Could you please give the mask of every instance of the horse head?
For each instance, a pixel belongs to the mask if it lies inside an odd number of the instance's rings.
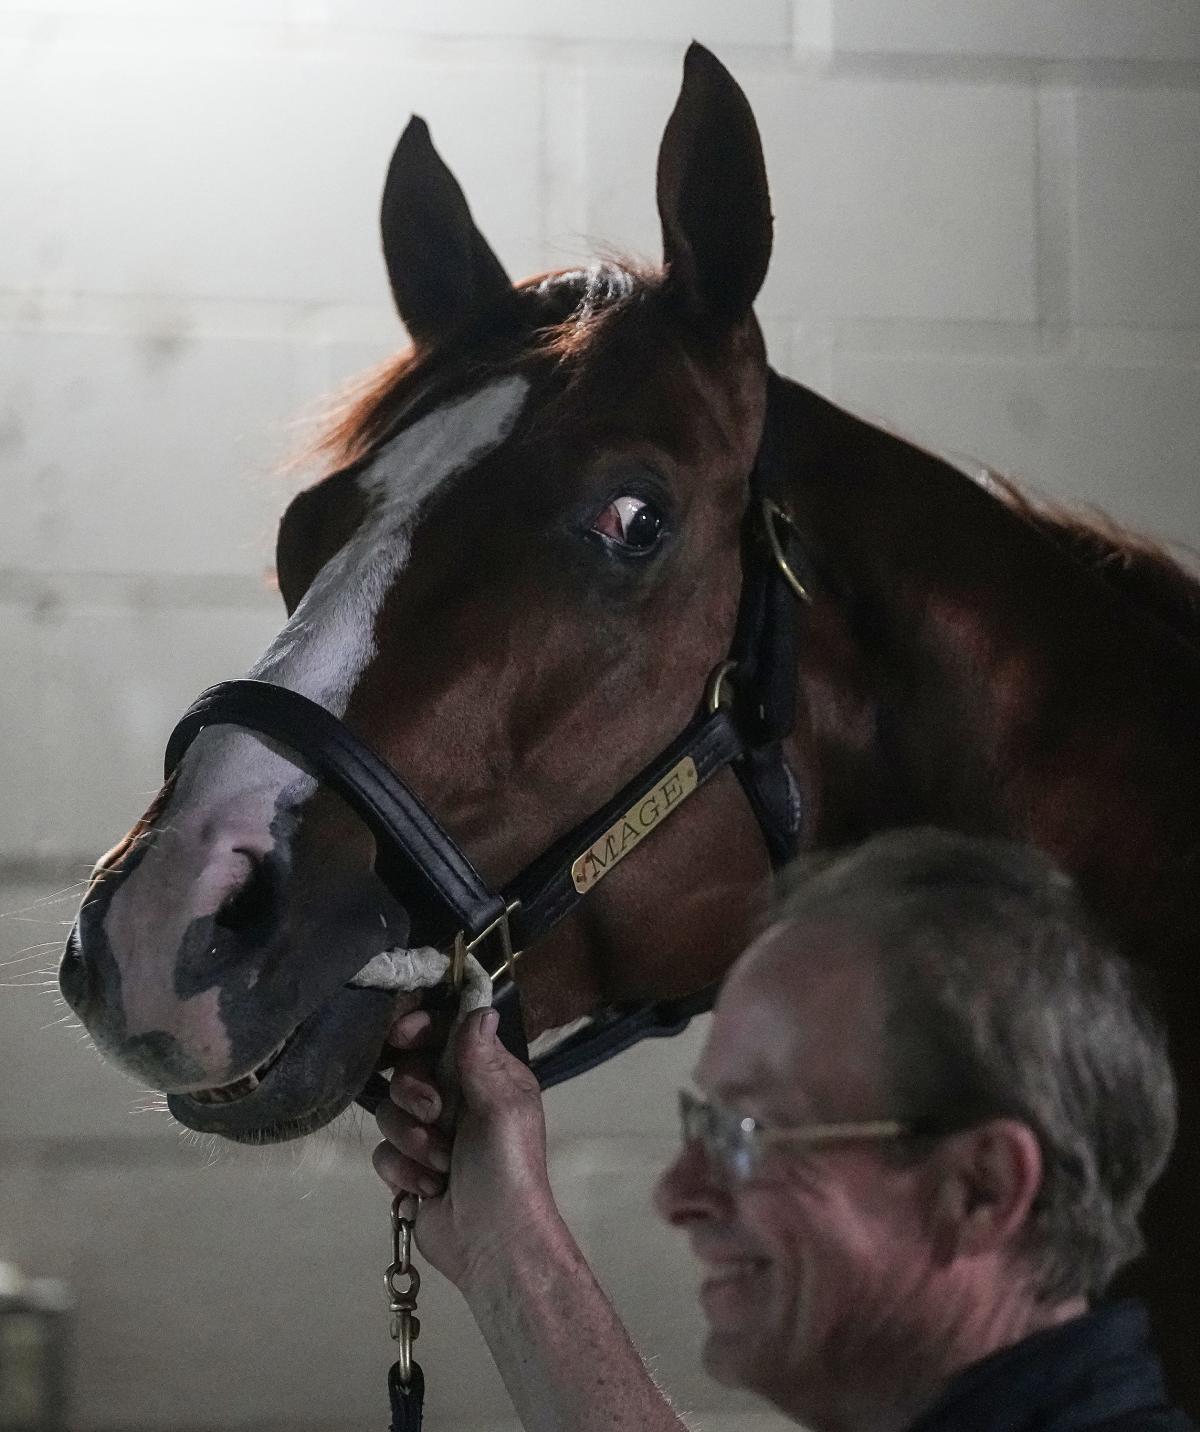
[[[501,883],[619,790],[690,719],[730,641],[741,588],[739,533],[764,420],[767,373],[762,338],[751,309],[770,260],[771,217],[759,137],[744,95],[710,54],[693,46],[658,161],[663,268],[645,273],[615,262],[511,284],[419,119],[410,122],[393,156],[382,202],[383,250],[395,302],[413,343],[348,412],[330,439],[334,470],[292,501],[279,528],[276,569],[289,620],[249,674],[318,701],[401,772],[487,879]],[[345,1109],[377,1064],[393,1004],[389,995],[349,983],[376,956],[414,940],[411,913],[380,881],[371,832],[296,756],[269,739],[225,725],[203,729],[138,825],[99,864],[64,957],[61,988],[102,1050],[133,1075],[164,1091],[182,1123],[245,1140],[294,1137]],[[707,785],[686,823],[666,827],[521,963],[520,983],[530,1036],[613,1002],[686,993],[717,979],[740,942],[769,865],[755,821],[728,771]]]

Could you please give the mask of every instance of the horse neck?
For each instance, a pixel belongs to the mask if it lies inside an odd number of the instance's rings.
[[[1056,856],[1092,893],[1113,924],[1140,945],[1161,938],[1196,938],[1200,858],[1194,819],[1200,800],[1200,762],[1195,758],[1195,714],[1200,708],[1200,654],[1160,618],[1084,566],[1000,500],[940,460],[789,383],[774,414],[792,454],[792,505],[830,587],[812,610],[809,648],[801,662],[801,704],[812,716],[810,761],[823,773],[818,840],[849,839],[891,824],[928,823],[1031,840]]]

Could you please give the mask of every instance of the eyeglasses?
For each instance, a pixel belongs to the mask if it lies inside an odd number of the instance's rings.
[[[763,1126],[755,1119],[714,1103],[702,1101],[686,1090],[679,1090],[679,1105],[683,1143],[700,1142],[710,1160],[722,1167],[733,1181],[745,1182],[757,1174],[767,1149],[772,1145],[785,1143],[800,1147],[817,1148],[861,1140],[888,1140],[906,1137],[916,1133],[914,1125],[894,1120],[859,1121],[779,1127]]]

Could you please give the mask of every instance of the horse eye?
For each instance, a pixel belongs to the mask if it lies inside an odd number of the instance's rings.
[[[606,505],[593,524],[591,531],[629,551],[639,553],[649,552],[658,544],[664,529],[664,516],[652,503],[630,495],[622,495]]]

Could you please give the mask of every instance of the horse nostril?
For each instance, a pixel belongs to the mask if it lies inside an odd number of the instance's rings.
[[[251,862],[245,882],[229,893],[214,916],[214,924],[219,928],[242,937],[266,936],[274,922],[276,907],[277,884],[268,861],[258,860]]]

